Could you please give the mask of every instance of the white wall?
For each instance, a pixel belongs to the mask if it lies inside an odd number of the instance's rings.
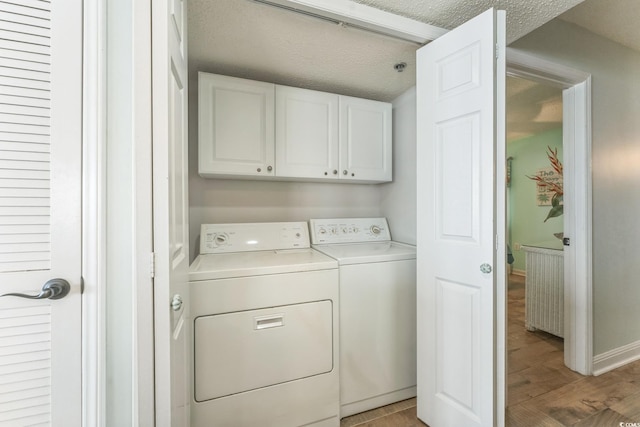
[[[393,182],[381,185],[381,195],[380,199],[381,215],[387,217],[393,240],[416,245],[416,91],[415,87],[410,89],[393,101],[393,147],[394,151],[393,164]]]
[[[640,53],[598,36],[580,27],[558,20],[554,20],[511,45],[516,48],[555,62],[569,66],[592,74],[593,207],[593,253],[594,355],[598,355],[631,343],[640,342],[640,312],[637,305],[640,300],[638,248],[640,237],[640,127]]]
[[[133,372],[133,291],[134,287],[133,276],[134,244],[133,237],[133,156],[134,146],[132,138],[133,126],[132,95],[133,91],[132,70],[132,8],[130,0],[115,0],[109,2],[107,13],[107,127],[107,151],[106,239],[106,380],[105,412],[106,426],[132,426],[133,402],[132,384]]]
[[[197,72],[206,70],[190,70],[189,123],[189,153],[190,255],[192,261],[198,252],[200,228],[201,223],[232,223],[282,221],[305,221],[311,218],[380,216],[380,185],[362,184],[341,184],[236,180],[206,179],[199,176],[197,170],[198,141],[197,122],[198,113],[197,96]]]

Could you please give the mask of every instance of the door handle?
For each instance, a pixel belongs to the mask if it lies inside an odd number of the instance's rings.
[[[37,295],[31,295],[19,293],[9,293],[0,295],[0,297],[8,296],[12,296],[30,299],[50,299],[54,300],[63,298],[70,292],[70,284],[64,279],[56,278],[48,281],[44,284],[39,294]]]
[[[487,263],[484,263],[480,265],[480,271],[483,273],[487,274],[492,272],[492,267],[491,265]]]

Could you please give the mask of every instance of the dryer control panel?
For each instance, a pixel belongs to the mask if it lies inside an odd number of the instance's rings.
[[[200,254],[206,254],[232,252],[240,252],[308,248],[310,244],[307,222],[275,222],[273,223],[251,223],[229,224],[201,224]]]
[[[391,241],[391,237],[387,221],[385,217],[381,218],[350,218],[328,219],[310,219],[311,241],[314,244],[360,243],[361,242]]]

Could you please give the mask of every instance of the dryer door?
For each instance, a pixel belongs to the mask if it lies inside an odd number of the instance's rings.
[[[329,372],[333,369],[332,301],[313,302],[199,317],[195,321],[194,330],[195,364],[194,368],[195,400],[201,402]]]

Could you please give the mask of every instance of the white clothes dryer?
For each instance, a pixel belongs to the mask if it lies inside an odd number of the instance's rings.
[[[337,260],[339,264],[340,288],[340,416],[343,417],[416,396],[416,251],[414,246],[391,241],[391,236],[386,218],[344,218],[340,219],[310,219],[312,247]]]
[[[191,427],[226,426],[339,426],[338,325],[338,270],[336,260],[310,248],[307,222],[290,223],[222,224],[205,224],[201,226],[200,254],[191,265],[189,272],[193,347],[193,393]]]

